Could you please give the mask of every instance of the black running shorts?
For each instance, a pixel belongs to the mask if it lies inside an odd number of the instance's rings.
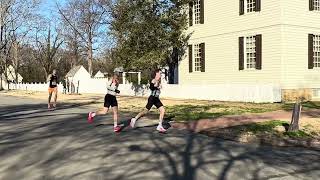
[[[105,95],[104,103],[104,107],[105,107],[109,108],[110,106],[113,107],[118,106],[117,100],[115,96],[108,94]]]
[[[154,105],[158,108],[162,107],[163,105],[159,98],[160,97],[150,96],[149,96],[147,105],[146,106],[146,107],[149,111],[152,107]]]

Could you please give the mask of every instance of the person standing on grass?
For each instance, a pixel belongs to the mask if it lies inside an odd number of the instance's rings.
[[[118,90],[119,82],[119,78],[117,74],[114,74],[111,80],[111,81],[108,82],[107,89],[107,94],[105,95],[104,102],[104,108],[101,110],[94,112],[89,112],[88,117],[88,123],[93,123],[93,118],[97,115],[104,115],[108,113],[110,106],[112,107],[113,112],[114,128],[114,132],[118,132],[122,129],[120,128],[122,127],[118,126],[118,105],[116,97],[116,94],[118,94],[121,92]]]
[[[56,70],[54,69],[52,73],[48,76],[47,81],[49,84],[48,93],[49,91],[48,104],[48,109],[55,108],[56,108],[57,100],[57,95],[58,91],[57,87],[58,83],[58,78]],[[51,102],[52,95],[54,92],[54,102],[52,105]]]
[[[162,103],[159,98],[160,92],[161,87],[162,89],[161,82],[161,71],[162,70],[158,69],[154,71],[152,75],[152,79],[150,82],[150,87],[151,93],[148,99],[147,106],[146,104],[146,109],[141,112],[135,117],[130,120],[130,125],[133,129],[137,120],[145,115],[149,112],[153,105],[156,106],[160,113],[159,118],[159,123],[156,129],[158,131],[162,133],[166,132],[166,130],[167,129],[163,128],[163,120],[165,112],[165,109]]]

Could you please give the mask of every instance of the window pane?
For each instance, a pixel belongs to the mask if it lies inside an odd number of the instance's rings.
[[[313,0],[314,8],[314,10],[320,11],[320,0]]]
[[[194,3],[194,12],[195,20],[195,24],[200,24],[200,15],[201,7],[200,0],[195,0]]]
[[[248,36],[250,37],[246,37],[246,43],[245,41],[246,51],[245,53],[246,57],[246,65],[247,69],[255,69],[256,54],[255,49],[255,36]]]
[[[200,44],[196,44],[194,47],[194,55],[195,55],[194,59],[194,63],[195,71],[197,72],[201,71],[201,49]]]
[[[245,2],[247,3],[246,8],[247,13],[252,12],[254,12],[256,4],[256,0],[246,0]]]
[[[313,55],[314,63],[314,67],[320,67],[320,46],[319,48],[320,42],[320,35],[315,35],[313,41],[313,49],[314,51]],[[319,0],[318,3],[319,5]]]

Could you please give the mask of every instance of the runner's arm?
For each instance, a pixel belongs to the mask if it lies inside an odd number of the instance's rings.
[[[112,87],[112,81],[109,81],[107,85],[107,89],[111,91],[114,91],[115,93],[116,88]]]

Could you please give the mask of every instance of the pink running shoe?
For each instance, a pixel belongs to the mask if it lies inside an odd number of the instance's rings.
[[[114,132],[120,132],[121,128],[120,126],[116,126],[115,128],[114,126]]]
[[[158,131],[161,133],[164,133],[168,130],[164,129],[161,125],[158,125],[156,129]]]
[[[94,113],[90,112],[89,111],[88,117],[88,121],[87,119],[88,123],[92,124],[90,123],[93,123],[93,118],[92,114]]]

